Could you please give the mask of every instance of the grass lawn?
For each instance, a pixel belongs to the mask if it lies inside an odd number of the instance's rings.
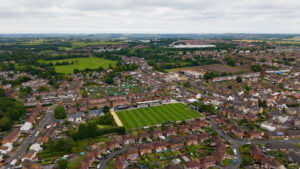
[[[232,149],[233,148],[227,147],[226,148],[226,154],[231,155],[235,154],[234,153]]]
[[[202,115],[192,110],[182,103],[176,103],[174,104],[170,104],[152,107],[142,108],[130,110],[121,111],[117,112],[116,113],[126,129],[131,129],[146,126],[158,124],[163,123],[170,121],[177,121],[191,119],[199,117],[202,117]]]
[[[109,142],[111,139],[107,137],[97,137],[99,138],[87,139],[81,140],[77,142],[77,147],[76,145],[77,151],[77,153],[84,151],[86,148],[88,146],[94,143],[101,142]]]
[[[59,73],[72,74],[75,68],[76,69],[83,70],[87,68],[94,69],[98,68],[101,66],[105,69],[107,69],[111,63],[112,67],[113,66],[118,62],[116,61],[110,60],[102,58],[93,57],[90,57],[86,58],[75,58],[59,60],[54,60],[48,61],[40,60],[41,63],[51,63],[56,64],[54,63],[59,62],[68,61],[70,64],[73,60],[74,64],[67,65],[63,65],[55,66],[55,71]]]
[[[82,162],[84,158],[88,153],[84,153],[84,154],[79,156],[76,160],[73,161],[68,163],[68,168],[78,168],[79,166]]]
[[[226,158],[222,163],[221,166],[225,167],[225,166],[229,165],[232,161],[232,159],[230,159]]]

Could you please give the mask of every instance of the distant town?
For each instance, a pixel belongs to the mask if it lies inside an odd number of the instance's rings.
[[[1,133],[0,159],[2,168],[42,169],[76,169],[158,169],[206,169],[210,168],[231,169],[250,169],[254,168],[277,169],[300,169],[300,37],[295,35],[246,35],[225,36],[220,35],[208,36],[194,35],[168,35],[110,36],[35,35],[25,35],[21,37],[6,35],[0,35],[0,129]]]

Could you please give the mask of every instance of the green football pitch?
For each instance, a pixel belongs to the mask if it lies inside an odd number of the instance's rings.
[[[177,121],[191,119],[199,117],[203,117],[202,115],[186,106],[185,104],[181,103],[177,103],[173,104],[168,104],[159,106],[142,108],[127,110],[116,112],[117,115],[125,127],[127,129],[131,129],[146,126],[158,124],[163,123],[170,121]]]

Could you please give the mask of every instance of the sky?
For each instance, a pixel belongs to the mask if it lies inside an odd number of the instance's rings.
[[[0,0],[0,33],[300,33],[300,0]]]

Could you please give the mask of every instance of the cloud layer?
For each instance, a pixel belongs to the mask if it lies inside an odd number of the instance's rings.
[[[0,33],[300,33],[300,0],[0,0]]]

